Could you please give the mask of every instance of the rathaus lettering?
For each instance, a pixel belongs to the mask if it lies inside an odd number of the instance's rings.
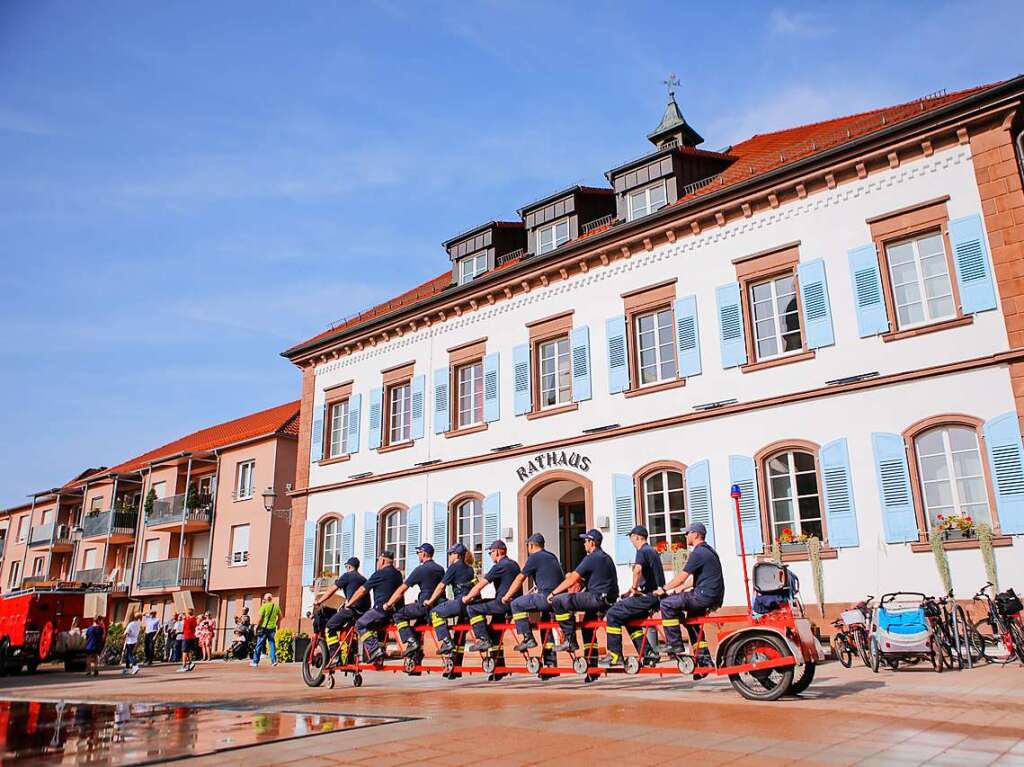
[[[516,471],[518,477],[521,481],[525,481],[530,477],[540,471],[557,467],[568,467],[577,469],[584,472],[589,471],[590,465],[590,458],[575,452],[569,452],[564,451],[555,451],[539,454],[520,467]]]

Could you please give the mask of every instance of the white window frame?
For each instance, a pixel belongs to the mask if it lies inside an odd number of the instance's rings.
[[[456,368],[457,416],[457,422],[458,428],[464,428],[483,423],[484,379],[482,361],[478,360]]]
[[[243,524],[233,525],[230,530],[230,558],[229,565],[234,567],[247,565],[249,559],[251,526],[248,522]],[[245,546],[244,549],[239,547],[239,535],[244,527]]]
[[[329,572],[339,576],[342,570],[341,551],[341,519],[331,518],[322,523],[320,527],[320,573]]]
[[[889,273],[896,327],[900,330],[915,328],[951,319],[957,317],[957,306],[952,284],[952,276],[949,271],[949,260],[944,236],[941,231],[931,231],[891,242],[885,243],[886,263]],[[921,265],[920,240],[938,238],[941,248],[940,254],[931,254],[928,258],[940,257],[948,289],[947,293],[929,298],[925,289],[925,279]],[[896,284],[896,282],[890,249],[908,244],[912,247],[913,257],[912,263],[915,271],[915,281]],[[901,306],[906,306],[912,303],[920,303],[924,317],[921,321],[904,323],[900,318],[900,307],[897,288],[916,283],[919,298],[918,302],[910,302]],[[932,317],[929,301],[948,297],[951,309],[948,314]],[[927,279],[935,279],[941,275],[935,274]]]
[[[16,560],[12,562],[8,578],[8,589],[14,589],[20,577],[20,570],[21,562]]]
[[[328,441],[329,445],[328,454],[330,458],[336,458],[348,453],[349,403],[348,398],[338,402],[330,403],[330,421],[331,429]]]
[[[463,544],[473,555],[478,567],[482,567],[484,551],[487,543],[484,539],[483,503],[477,498],[468,498],[457,504],[455,511],[455,542]],[[467,523],[467,530],[463,532],[463,522]]]
[[[983,463],[985,458],[975,429],[965,425],[953,423],[932,427],[914,437],[914,450],[916,458],[921,497],[926,523],[929,529],[933,528],[932,506],[929,506],[926,485],[942,483],[949,485],[952,499],[952,506],[941,506],[937,508],[946,516],[954,515],[969,515],[978,523],[992,524],[993,516],[988,495],[988,486]],[[953,429],[960,429],[971,434],[974,441],[973,451],[977,458],[980,474],[960,476],[956,472],[957,463],[954,457],[969,451],[952,449],[949,432]],[[984,518],[976,509],[981,506],[981,502],[967,503],[961,499],[960,483],[967,480],[975,480],[980,481],[984,490]],[[938,480],[926,480],[923,465],[923,458],[944,456],[947,478]],[[923,437],[937,431],[941,433],[943,452],[926,454],[922,452],[920,441]]]
[[[408,512],[400,508],[394,508],[385,511],[381,522],[382,534],[380,538],[382,542],[378,551],[378,556],[385,550],[391,549],[395,556],[394,565],[397,569],[404,571],[405,567],[407,532]]]
[[[90,570],[95,569],[98,549],[94,547],[85,550],[83,553],[83,570]]]
[[[472,281],[488,271],[489,263],[489,258],[487,252],[482,252],[459,259],[459,284],[461,285]]]
[[[411,441],[411,412],[412,408],[411,389],[411,381],[394,384],[387,389],[388,403],[388,423],[387,427],[388,445],[400,444]]]
[[[538,228],[536,238],[538,255],[553,251],[570,240],[570,223],[568,218],[563,218]],[[545,235],[550,233],[550,241],[545,243]],[[559,229],[564,227],[564,235],[559,235]]]
[[[642,189],[634,189],[627,193],[628,220],[633,221],[651,214],[667,206],[668,202],[667,193],[667,189],[664,181],[649,185]],[[655,204],[652,201],[652,191],[661,189],[663,199],[662,203],[656,207],[651,207]],[[643,206],[634,206],[635,199],[642,195],[643,199]]]
[[[157,499],[162,499],[165,497],[166,489],[166,481],[157,481],[152,484],[151,488],[154,492]]]
[[[102,505],[104,500],[104,496],[96,496],[90,499],[89,512],[97,512],[102,511]]]
[[[633,318],[636,347],[635,355],[637,376],[637,385],[641,387],[678,379],[678,361],[676,353],[675,320],[673,307],[662,307],[662,308],[637,314]],[[644,370],[652,370],[652,365],[643,365],[643,352],[653,350],[655,356],[653,370],[656,377],[652,380],[644,381]],[[664,355],[666,347],[671,355],[672,369],[671,375],[662,375],[662,367],[670,359]],[[654,328],[650,331],[641,331],[641,321],[647,318],[653,318]],[[645,336],[652,337],[654,342],[653,346],[643,344]],[[661,324],[662,317],[667,315],[668,321],[667,327]]]
[[[570,339],[568,335],[563,335],[537,343],[538,398],[540,410],[558,407],[572,402],[572,376]],[[550,363],[553,369],[551,372],[545,373],[545,363]],[[553,386],[548,386],[544,378],[550,378],[553,374]],[[554,402],[547,402],[548,395],[554,393]]]
[[[17,524],[16,539],[16,543],[24,543],[27,537],[27,528],[31,529],[29,524],[28,526],[29,515],[27,514],[20,517]]]
[[[669,548],[676,536],[685,548],[685,537],[682,533],[687,523],[686,519],[688,511],[686,507],[685,478],[682,472],[672,469],[659,469],[643,477],[642,484],[642,503],[644,523],[650,533],[648,541],[653,547],[659,542],[664,541]],[[654,527],[650,521],[652,517],[663,517],[665,533],[654,533]],[[680,476],[680,488],[669,489],[668,474],[674,474]],[[664,511],[660,512],[651,511],[651,500],[659,496],[662,500]],[[649,484],[656,476],[661,476],[662,486],[661,490],[649,488]],[[673,498],[681,502],[681,508],[673,509],[671,505]],[[673,524],[674,518],[677,524]]]
[[[827,534],[824,503],[822,489],[819,482],[817,456],[810,451],[796,448],[791,448],[774,453],[764,461],[764,477],[768,499],[768,512],[770,527],[770,540],[774,541],[779,539],[782,527],[789,527],[794,537],[804,533],[800,510],[800,501],[812,497],[817,498],[818,510],[817,521],[820,522],[822,542]],[[796,477],[809,474],[814,476],[816,493],[812,494],[799,494]],[[776,519],[775,502],[787,501],[791,504],[793,520],[780,522]],[[790,495],[776,497],[772,481],[773,477],[788,477],[790,491]],[[812,458],[812,469],[800,471],[796,470],[794,454],[801,453]],[[787,470],[785,474],[772,475],[769,462],[785,456]]]
[[[143,545],[144,549],[143,551],[144,563],[159,561],[160,553],[160,539],[158,538],[145,539]],[[155,558],[150,558],[150,554],[154,554]]]
[[[799,303],[799,288],[795,272],[788,272],[784,274],[777,274],[769,278],[752,281],[747,285],[747,290],[751,316],[750,320],[755,358],[759,361],[779,358],[804,352],[804,332]],[[783,350],[783,336],[793,334],[793,330],[783,330],[782,319],[778,310],[779,295],[778,290],[778,282],[790,278],[793,288],[792,296],[795,308],[793,312],[787,312],[786,315],[793,314],[796,318],[800,345],[797,349]],[[759,343],[763,340],[768,340],[770,336],[759,336],[759,324],[768,322],[768,317],[757,319],[757,305],[769,303],[771,308],[772,332],[771,338],[775,341],[777,351],[773,354],[761,354]],[[771,298],[767,301],[755,301],[754,290],[764,285],[768,285]]]
[[[237,463],[236,476],[235,501],[239,501],[251,499],[254,495],[255,483],[255,459],[247,459]]]
[[[32,576],[42,576],[45,563],[45,557],[37,557],[33,559],[32,572]]]

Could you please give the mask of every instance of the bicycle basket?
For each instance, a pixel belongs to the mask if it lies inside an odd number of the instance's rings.
[[[995,600],[997,608],[1001,614],[1005,616],[1014,615],[1024,611],[1024,607],[1019,596],[1015,592],[1012,588],[996,595]]]
[[[842,612],[841,618],[845,626],[848,628],[855,625],[864,625],[866,621],[864,614],[860,609],[855,608]]]

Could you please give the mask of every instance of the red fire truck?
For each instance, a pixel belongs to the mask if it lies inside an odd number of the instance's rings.
[[[86,589],[76,585],[58,584],[53,587],[40,586],[12,592],[0,598],[0,674],[19,673],[23,667],[32,673],[43,661],[64,660],[65,670],[84,670],[84,654],[79,647],[83,642],[75,640],[67,633],[76,617],[82,630],[92,623],[92,616],[87,620],[83,619]]]

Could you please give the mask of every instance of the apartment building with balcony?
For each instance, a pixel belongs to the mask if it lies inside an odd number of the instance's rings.
[[[4,593],[34,583],[64,580],[102,586],[108,589],[112,616],[121,620],[131,605],[165,614],[173,612],[173,593],[188,590],[197,609],[217,615],[219,626],[228,627],[243,605],[253,606],[266,591],[282,597],[286,572],[289,502],[287,494],[294,482],[299,409],[297,401],[203,429],[108,468],[88,470],[63,487],[35,494],[29,502],[2,513],[8,530],[0,572]],[[276,501],[268,512],[264,495],[271,488]]]
[[[886,589],[940,591],[929,538],[938,535],[948,555],[958,596],[968,596],[987,579],[981,547],[990,545],[1003,583],[1024,583],[1024,451],[1019,430],[1024,407],[1024,200],[1022,174],[1024,77],[753,137],[719,151],[707,151],[672,97],[646,154],[607,171],[608,189],[573,187],[520,209],[521,222],[491,221],[443,243],[451,266],[437,278],[284,351],[303,373],[300,443],[290,547],[288,617],[294,623],[312,598],[311,583],[354,553],[368,563],[386,546],[406,567],[418,542],[430,541],[439,552],[458,540],[480,554],[497,537],[522,562],[527,535],[539,530],[569,569],[581,556],[578,532],[601,527],[627,587],[632,550],[625,534],[638,522],[649,527],[671,570],[686,551],[681,531],[689,520],[703,521],[726,569],[728,607],[743,603],[740,531],[748,554],[789,560],[814,600],[808,536],[818,540],[827,604],[832,608]],[[949,529],[949,518],[971,519],[974,532]],[[729,489],[743,489],[738,526]]]

